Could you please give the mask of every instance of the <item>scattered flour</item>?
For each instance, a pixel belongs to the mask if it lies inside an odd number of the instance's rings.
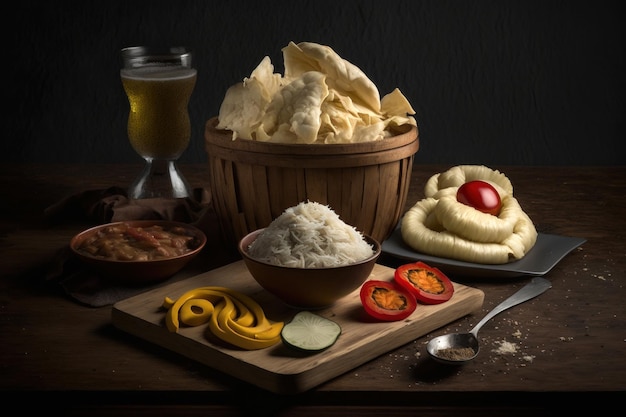
[[[500,355],[513,354],[517,353],[518,349],[518,345],[514,343],[509,342],[505,340],[494,342],[500,346],[492,351]]]

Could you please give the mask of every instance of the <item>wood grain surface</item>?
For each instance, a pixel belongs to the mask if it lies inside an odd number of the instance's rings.
[[[405,320],[394,322],[383,322],[369,319],[361,306],[358,289],[330,307],[314,312],[341,325],[342,334],[335,344],[323,352],[307,355],[297,354],[281,343],[265,349],[246,351],[229,346],[207,337],[207,325],[180,329],[179,333],[171,333],[164,325],[165,310],[160,308],[165,297],[176,299],[184,293],[195,288],[210,286],[227,287],[250,296],[259,303],[270,320],[288,322],[298,310],[291,309],[260,287],[249,273],[242,260],[191,278],[158,288],[116,303],[112,309],[112,322],[118,328],[145,339],[260,387],[279,394],[294,394],[308,390],[452,321],[480,309],[484,298],[483,291],[455,283],[455,293],[448,302],[437,305],[419,305],[415,312]],[[394,269],[376,264],[369,279],[392,281]]]
[[[85,165],[3,164],[0,170],[0,393],[7,404],[16,403],[22,411],[39,412],[40,403],[67,416],[210,415],[245,416],[380,415],[401,416],[555,416],[592,406],[601,413],[612,400],[621,400],[626,392],[626,303],[626,252],[623,245],[626,240],[626,166],[495,166],[511,179],[516,197],[541,233],[583,238],[587,241],[562,259],[546,276],[554,286],[539,297],[497,315],[480,330],[481,352],[477,359],[459,369],[440,366],[427,357],[424,346],[432,338],[448,332],[469,330],[490,310],[524,285],[528,278],[485,279],[450,276],[457,283],[481,290],[485,296],[482,308],[393,349],[303,393],[289,396],[276,394],[113,326],[110,306],[92,308],[78,303],[57,284],[46,280],[59,253],[65,249],[73,235],[95,223],[77,211],[62,219],[46,219],[45,209],[65,197],[87,190],[99,190],[129,184],[143,167],[139,165]],[[204,252],[164,286],[239,261],[238,254],[225,247],[212,233]],[[423,186],[429,177],[450,167],[443,165],[422,165],[417,154],[405,210],[423,196]],[[193,187],[208,187],[208,165],[200,164],[180,166]],[[517,344],[516,354],[496,353],[503,340]],[[393,268],[403,261],[383,253],[378,263]],[[23,402],[24,394],[38,401]]]

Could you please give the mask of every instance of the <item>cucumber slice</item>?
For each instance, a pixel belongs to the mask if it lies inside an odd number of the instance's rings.
[[[281,338],[286,345],[301,351],[314,352],[323,350],[333,345],[341,334],[341,327],[335,322],[315,314],[308,311],[301,311],[294,316],[291,322],[285,324],[281,332]]]

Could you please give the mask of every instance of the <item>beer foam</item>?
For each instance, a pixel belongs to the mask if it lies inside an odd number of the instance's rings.
[[[182,79],[192,77],[196,75],[196,69],[190,68],[166,66],[146,66],[146,67],[127,69],[123,69],[120,71],[121,77],[129,79],[144,80],[158,80],[162,81]]]

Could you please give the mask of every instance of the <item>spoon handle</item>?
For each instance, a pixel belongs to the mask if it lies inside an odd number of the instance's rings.
[[[497,306],[482,319],[474,328],[470,333],[476,337],[479,330],[486,322],[501,312],[509,308],[531,299],[541,294],[551,287],[551,282],[541,277],[535,277],[529,283]]]

